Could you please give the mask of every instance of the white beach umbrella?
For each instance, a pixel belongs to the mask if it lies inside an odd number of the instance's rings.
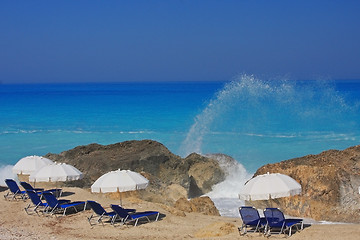
[[[39,156],[28,156],[21,159],[16,163],[12,169],[13,173],[16,174],[30,174],[34,172],[47,165],[49,165],[55,163],[51,160],[47,158]]]
[[[53,163],[55,164],[48,165],[43,167],[29,176],[29,180],[35,182],[51,182],[66,181],[80,180],[83,176],[82,172],[80,171],[76,168],[68,164],[62,163]]]
[[[296,195],[301,193],[301,185],[297,181],[290,177],[286,175],[278,173],[271,173],[273,174],[266,173],[268,174],[259,175],[253,178],[247,182],[242,190],[239,194],[239,198],[242,200],[268,200],[278,198],[291,196]]]
[[[139,173],[128,170],[122,170],[118,170],[109,172],[103,175],[96,180],[91,187],[92,192],[102,193],[115,192],[120,192],[120,200],[122,205],[121,192],[132,191],[136,190],[145,189],[148,185],[149,181]]]

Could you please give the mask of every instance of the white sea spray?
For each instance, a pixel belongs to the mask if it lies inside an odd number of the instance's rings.
[[[11,165],[6,165],[4,166],[0,166],[0,186],[6,186],[5,181],[5,179],[9,178],[12,179],[17,179],[17,176],[14,174],[13,174],[12,170],[13,166]]]

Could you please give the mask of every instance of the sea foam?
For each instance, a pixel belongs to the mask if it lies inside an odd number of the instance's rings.
[[[17,179],[17,176],[14,174],[13,174],[12,170],[13,166],[11,165],[7,165],[3,166],[0,166],[0,186],[8,186],[5,183],[5,179],[9,179],[7,178],[13,179]]]
[[[179,150],[181,156],[186,156],[193,152],[201,153],[214,152],[220,152],[234,157],[250,171],[254,171],[259,167],[267,163],[276,162],[309,154],[316,154],[328,149],[341,149],[358,144],[360,137],[358,118],[360,120],[359,99],[349,98],[345,92],[339,92],[332,81],[294,81],[278,79],[274,80],[264,80],[251,75],[242,75],[228,83],[214,95],[205,107],[194,119]]]

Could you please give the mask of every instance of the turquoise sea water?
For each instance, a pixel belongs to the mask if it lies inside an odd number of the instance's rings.
[[[266,80],[244,75],[227,82],[136,83],[63,84],[0,85],[0,166],[13,165],[22,157],[30,155],[43,155],[49,152],[59,153],[79,145],[94,143],[107,144],[136,139],[152,139],[162,143],[177,155],[185,156],[191,152],[208,153],[225,153],[235,158],[250,173],[265,164],[316,153],[329,149],[341,149],[360,144],[359,108],[360,96],[360,81],[312,81],[287,81],[279,79]]]
[[[0,164],[14,164],[22,157],[28,155],[43,155],[49,152],[57,153],[80,145],[92,143],[108,144],[135,139],[153,139],[161,142],[176,153],[192,123],[194,117],[206,106],[207,102],[218,89],[222,87],[225,83],[191,83],[124,83],[92,84],[8,85],[0,85],[0,110],[2,114],[0,121],[0,149],[2,153],[0,157]]]

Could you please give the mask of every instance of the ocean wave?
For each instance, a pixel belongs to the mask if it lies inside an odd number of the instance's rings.
[[[152,131],[121,131],[118,133],[125,134],[152,134],[156,132]]]
[[[226,174],[226,179],[222,182],[214,186],[211,192],[206,195],[212,198],[237,198],[238,194],[243,187],[246,181],[247,181],[251,178],[253,174],[250,174],[242,164],[238,161],[229,156],[222,154],[208,154],[204,155],[217,161]]]
[[[13,165],[7,165],[3,166],[0,166],[0,186],[8,186],[5,183],[5,179],[9,178],[13,179],[17,179],[17,177],[12,171]]]
[[[235,132],[231,132],[223,131],[225,132],[217,131],[210,131],[206,134],[208,135],[212,135],[231,136],[240,136],[238,137],[245,136],[249,137],[270,138],[281,138],[292,139],[296,138],[303,139],[316,139],[339,140],[345,140],[354,141],[360,136],[360,132],[358,133],[340,133],[318,132],[310,132],[288,133],[273,133],[275,134],[267,133],[247,133]]]
[[[154,131],[145,130],[131,131],[117,131],[109,130],[99,131],[79,130],[74,130],[54,129],[50,129],[46,130],[42,129],[27,130],[21,129],[17,129],[15,130],[4,130],[0,132],[0,135],[21,134],[33,134],[46,133],[44,134],[53,133],[63,133],[84,134],[152,134],[157,133]]]
[[[192,152],[200,153],[208,147],[208,143],[216,142],[217,146],[233,144],[234,138],[218,138],[222,135],[237,136],[236,142],[250,148],[253,143],[248,141],[248,137],[278,139],[275,143],[284,144],[284,140],[289,139],[288,144],[292,144],[296,141],[312,140],[316,141],[320,139],[331,141],[353,141],[359,138],[359,105],[345,98],[343,94],[336,90],[331,81],[290,81],[285,79],[267,80],[259,79],[252,75],[242,75],[227,84],[213,96],[204,109],[194,118],[193,123],[181,145],[180,150],[182,156],[186,156]],[[268,140],[256,143],[256,149],[264,149],[258,144],[269,144]],[[249,162],[255,159],[248,159]]]

